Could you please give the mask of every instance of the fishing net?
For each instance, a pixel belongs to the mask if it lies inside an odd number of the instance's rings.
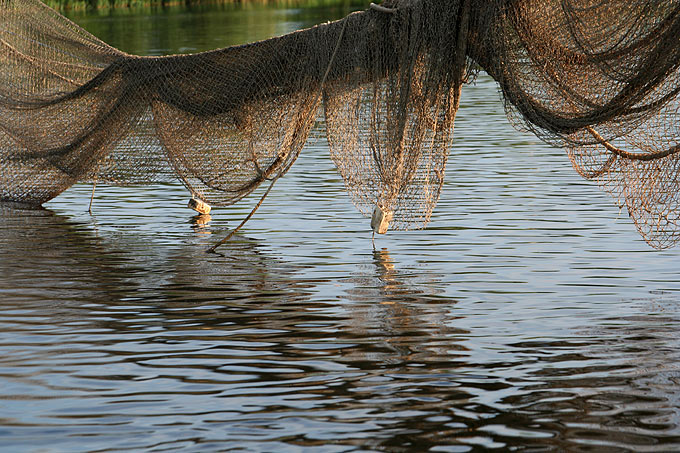
[[[123,185],[179,178],[195,198],[216,206],[233,204],[265,182],[272,184],[288,170],[299,154],[318,115],[323,110],[331,155],[355,204],[366,216],[381,214],[396,230],[426,226],[442,188],[449,146],[462,86],[480,67],[497,80],[511,120],[549,143],[565,148],[579,174],[596,181],[625,207],[645,239],[656,248],[673,245],[679,238],[677,119],[680,53],[680,5],[676,1],[526,0],[389,0],[337,21],[264,41],[197,54],[141,58],[113,49],[36,0],[0,0],[0,199],[40,204],[54,197],[77,181],[104,181]]]
[[[0,128],[1,198],[42,204],[78,180],[97,180],[126,185],[179,177],[195,197],[215,205],[231,204],[251,192],[262,182],[285,172],[298,154],[316,117],[320,71],[325,70],[339,31],[327,27],[310,30],[306,39],[292,35],[259,43],[188,56],[181,55],[156,58],[131,56],[109,47],[37,1],[3,0],[0,11]]]
[[[654,0],[647,1],[615,0],[498,1],[484,2],[473,27],[477,34],[470,42],[468,54],[499,82],[509,116],[514,123],[529,130],[548,143],[565,148],[575,169],[583,177],[596,181],[627,210],[644,239],[654,247],[661,248],[672,246],[680,240],[680,179],[679,117],[680,97],[680,3],[676,1]]]
[[[385,1],[382,6],[392,10],[376,10],[368,27],[353,34],[362,38],[354,43],[354,52],[336,61],[337,67],[362,67],[360,71],[350,71],[327,84],[324,91],[324,111],[331,156],[344,179],[347,190],[358,209],[366,215],[371,215],[376,207],[391,217],[391,228],[401,229],[420,228],[427,224],[441,191],[448,154],[448,147],[459,102],[460,90],[469,73],[468,63],[465,56],[469,18],[469,1],[447,1],[437,8],[426,7],[428,2]]]

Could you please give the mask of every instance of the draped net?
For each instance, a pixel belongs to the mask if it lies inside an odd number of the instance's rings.
[[[424,228],[440,195],[453,127],[462,87],[481,67],[497,81],[510,119],[547,142],[565,148],[575,168],[583,177],[595,180],[626,208],[646,241],[658,248],[671,246],[680,240],[678,194],[678,126],[680,43],[680,5],[677,1],[525,0],[389,0],[336,21],[264,41],[197,54],[156,57],[132,56],[109,46],[36,0],[0,0],[0,199],[41,205],[78,181],[105,181],[117,184],[134,184],[178,178],[196,198],[216,206],[233,204],[264,183],[281,177],[296,160],[320,111],[324,116],[331,155],[357,208],[369,217],[376,207],[392,215],[392,229]]]

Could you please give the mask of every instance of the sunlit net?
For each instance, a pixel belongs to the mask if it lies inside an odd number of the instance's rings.
[[[341,20],[264,41],[197,54],[156,57],[136,57],[110,47],[36,0],[0,0],[0,199],[42,204],[79,181],[104,181],[123,185],[179,178],[195,198],[216,206],[233,204],[260,186],[285,174],[299,154],[320,111],[324,113],[331,155],[354,203],[368,217],[377,209],[390,215],[392,229],[424,228],[440,195],[462,85],[480,67],[498,81],[512,123],[529,130],[547,142],[565,148],[577,172],[596,181],[626,208],[646,241],[658,248],[672,246],[680,240],[678,194],[678,106],[680,50],[680,5],[676,1],[524,0],[389,0]]]

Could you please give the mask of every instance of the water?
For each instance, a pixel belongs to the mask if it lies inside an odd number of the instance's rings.
[[[93,215],[86,213],[91,187],[79,184],[37,211],[2,205],[0,236],[0,450],[11,452],[136,451],[422,451],[445,452],[524,449],[535,451],[680,451],[680,274],[677,249],[658,253],[643,243],[629,219],[596,186],[577,177],[563,153],[509,127],[492,80],[481,76],[476,85],[465,87],[444,193],[427,230],[377,237],[372,251],[368,219],[361,218],[349,201],[322,140],[310,145],[241,234],[212,256],[203,251],[235,226],[256,202],[254,196],[237,206],[216,210],[207,225],[195,222],[185,204],[189,196],[180,185],[125,188],[98,186]],[[206,8],[191,12],[179,9],[140,15],[86,16],[74,18],[107,41],[138,53],[157,54],[196,50],[260,38],[342,15],[344,11]]]

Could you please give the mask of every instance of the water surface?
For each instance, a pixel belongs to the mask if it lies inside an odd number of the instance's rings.
[[[91,187],[80,184],[36,211],[3,204],[0,210],[0,441],[3,451],[67,452],[78,451],[468,451],[526,449],[533,451],[672,451],[680,449],[680,275],[678,250],[655,252],[641,240],[628,216],[593,184],[579,179],[564,153],[510,128],[493,82],[481,75],[475,85],[465,87],[443,194],[429,227],[424,231],[392,232],[376,239],[376,251],[372,250],[369,223],[351,205],[322,138],[310,144],[241,233],[215,256],[203,251],[237,224],[255,203],[257,194],[234,207],[216,209],[208,223],[197,221],[185,206],[188,192],[179,184],[122,188],[98,186],[92,216],[87,211]],[[101,38],[129,52],[152,55],[196,51],[259,39],[344,15],[342,10],[206,7],[73,18]]]

